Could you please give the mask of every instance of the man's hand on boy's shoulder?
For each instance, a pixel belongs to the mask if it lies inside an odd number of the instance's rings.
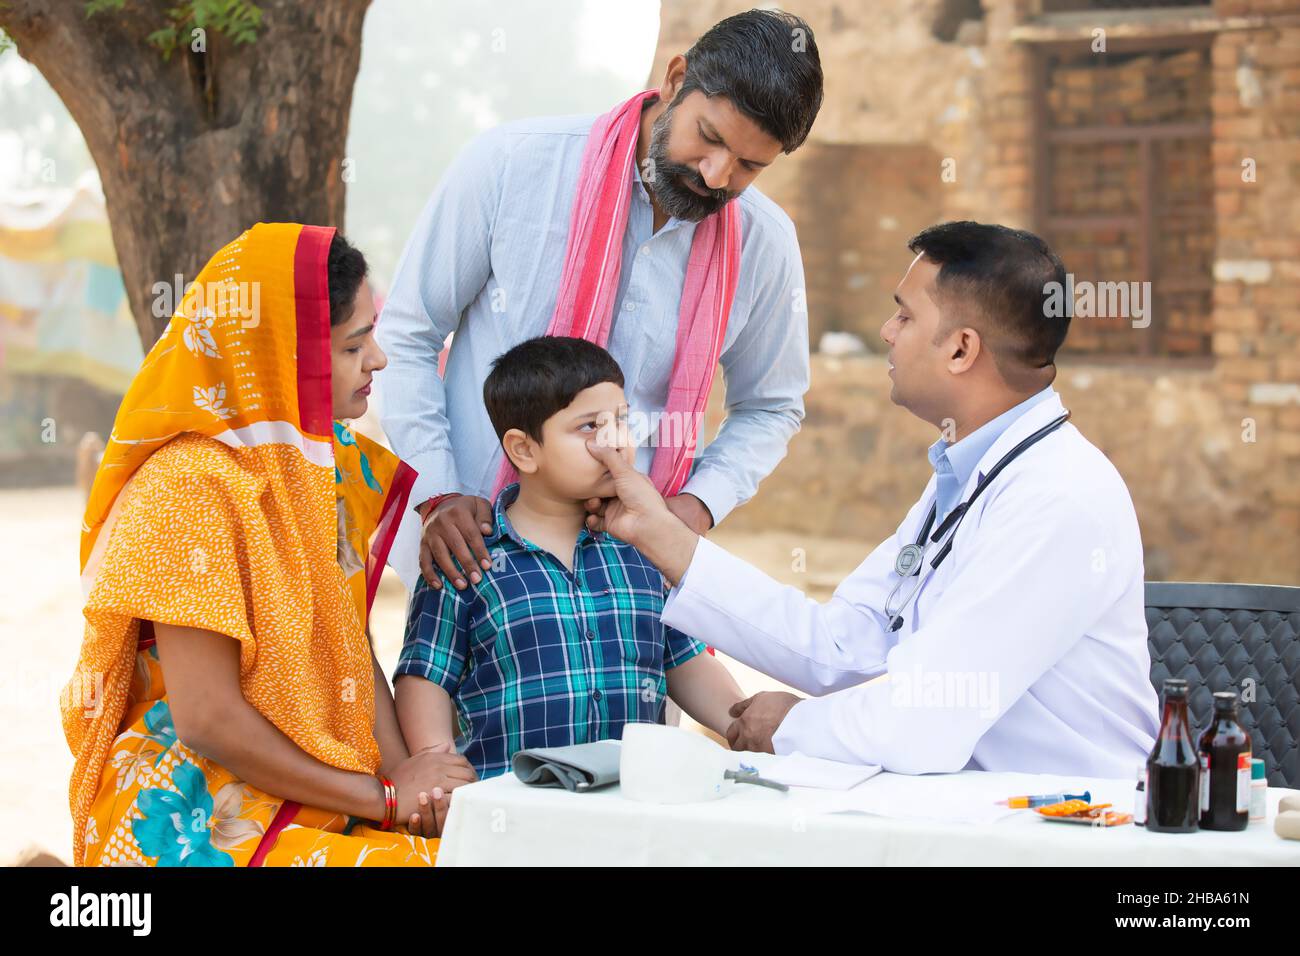
[[[696,495],[684,493],[665,499],[666,506],[675,516],[699,535],[705,535],[714,525],[713,517],[706,505]]]
[[[419,561],[422,574],[431,588],[442,588],[439,569],[459,591],[468,586],[465,571],[469,572],[468,583],[478,584],[482,577],[480,569],[486,570],[492,567],[484,537],[492,532],[492,507],[485,498],[469,495],[457,495],[442,500],[425,518],[422,531]]]

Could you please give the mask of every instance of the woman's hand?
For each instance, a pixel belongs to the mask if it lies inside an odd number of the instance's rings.
[[[449,796],[436,786],[431,794],[421,791],[418,796],[418,812],[412,813],[407,822],[407,828],[410,833],[428,838],[440,836],[449,810]]]
[[[440,835],[448,812],[451,793],[455,788],[478,779],[471,765],[463,756],[452,751],[450,745],[440,744],[420,751],[398,765],[393,772],[392,779],[397,791],[397,820],[405,820],[411,832],[421,836],[431,837]]]

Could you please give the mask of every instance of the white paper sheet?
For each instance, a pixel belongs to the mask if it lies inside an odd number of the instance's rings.
[[[1068,791],[1079,792],[1087,787],[1087,781],[1075,778],[1031,774],[963,772],[955,774],[923,775],[936,782],[933,786],[917,787],[913,782],[918,778],[886,773],[867,785],[845,793],[825,805],[824,812],[864,813],[898,819],[917,819],[982,825],[1014,820],[1035,825],[1042,822],[1032,810],[1019,810],[997,805],[996,801],[1015,795]],[[1127,812],[1131,809],[1120,794],[1093,792],[1093,802],[1113,802],[1115,809]]]
[[[805,787],[826,790],[847,791],[881,772],[880,765],[853,765],[825,759],[810,757],[797,752],[789,755],[779,755],[748,753],[741,756],[742,764],[756,768],[762,777],[790,786]]]

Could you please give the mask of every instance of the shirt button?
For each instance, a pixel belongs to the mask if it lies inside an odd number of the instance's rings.
[[[644,256],[648,255],[650,251],[648,245],[644,245],[640,247],[639,252],[640,255]]]
[[[626,302],[624,306],[624,310],[628,312],[632,312],[636,310],[636,304],[632,302]]]
[[[589,640],[594,640],[595,636],[594,632],[588,629],[585,633],[586,638]]]
[[[592,696],[595,701],[600,701],[603,696],[602,692],[599,690],[595,690]]]

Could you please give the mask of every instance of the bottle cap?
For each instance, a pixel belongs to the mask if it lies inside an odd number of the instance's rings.
[[[1237,694],[1231,691],[1225,692],[1214,692],[1213,697],[1214,711],[1217,713],[1224,713],[1232,711],[1237,708],[1238,701]]]
[[[1168,697],[1185,697],[1188,690],[1188,683],[1185,679],[1177,678],[1166,678],[1163,683],[1163,692]]]
[[[1266,779],[1266,773],[1265,764],[1263,760],[1259,758],[1252,758],[1251,763],[1251,774],[1252,780],[1262,780]]]

